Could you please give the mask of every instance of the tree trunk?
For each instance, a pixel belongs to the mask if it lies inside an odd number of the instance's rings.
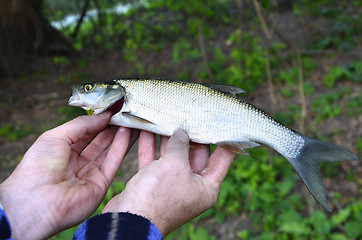
[[[29,57],[35,54],[63,54],[72,52],[72,47],[64,37],[55,29],[51,25],[48,20],[43,17],[42,12],[42,0],[0,0],[0,53],[1,57],[0,66],[0,75],[3,71],[10,77],[15,74],[27,69]]]

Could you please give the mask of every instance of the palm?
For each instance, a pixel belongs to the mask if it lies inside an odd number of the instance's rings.
[[[37,221],[36,238],[45,238],[68,227],[73,226],[83,221],[93,213],[104,197],[129,147],[131,130],[123,128],[121,132],[117,127],[108,127],[103,130],[108,121],[94,119],[88,118],[80,118],[43,134],[28,151],[19,165],[10,177],[1,185],[0,192],[1,201],[13,225],[24,225],[28,220],[30,225]],[[31,216],[31,219],[24,219],[20,220],[22,216]],[[86,126],[78,126],[86,123]],[[42,232],[43,228],[48,231]]]
[[[62,225],[63,222],[68,223],[64,228],[77,224],[82,221],[93,213],[99,205],[104,197],[125,154],[129,143],[129,134],[127,139],[123,139],[117,144],[112,144],[117,128],[111,127],[106,129],[95,137],[91,142],[85,141],[80,141],[71,145],[58,143],[53,144],[56,149],[49,148],[49,150],[55,154],[54,161],[59,161],[59,171],[47,171],[53,173],[53,177],[49,176],[49,184],[52,184],[53,197],[56,201],[52,203],[53,212],[58,212],[57,218],[53,219],[55,225]],[[115,151],[117,154],[117,161],[113,159]],[[49,189],[45,189],[44,194],[46,194]],[[62,153],[63,159],[58,157]],[[71,210],[72,214],[68,214]]]

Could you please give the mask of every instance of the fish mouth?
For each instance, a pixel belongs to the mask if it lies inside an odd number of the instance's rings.
[[[112,116],[118,114],[116,113],[120,112],[124,104],[124,97],[122,97],[122,98],[118,100],[108,107],[105,111],[107,111],[111,112]]]

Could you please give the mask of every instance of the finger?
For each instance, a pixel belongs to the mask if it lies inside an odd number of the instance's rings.
[[[88,160],[95,160],[99,158],[104,152],[105,150],[109,148],[110,144],[112,143],[116,133],[117,133],[118,127],[114,126],[109,126],[99,133],[82,152],[80,156]]]
[[[202,171],[205,167],[206,164],[209,157],[210,151],[210,146],[205,144],[190,143],[190,162],[191,168],[194,173],[198,173]]]
[[[160,156],[163,156],[166,152],[166,146],[168,141],[170,137],[165,136],[161,136],[160,143]]]
[[[89,143],[86,141],[80,141],[76,143],[71,145],[71,147],[72,151],[77,153],[79,154],[87,147]]]
[[[138,170],[140,170],[151,162],[156,159],[155,146],[155,134],[152,133],[147,131],[142,131],[140,135],[139,141],[138,154]]]
[[[134,144],[137,140],[139,138],[140,134],[141,131],[138,129],[131,129],[131,133],[129,146],[127,152],[128,153]]]
[[[106,157],[100,166],[100,170],[108,180],[108,184],[110,185],[118,170],[127,152],[130,141],[131,133],[131,129],[123,127],[120,127],[117,132],[114,138],[111,146],[108,152]]]
[[[218,189],[219,188],[226,175],[231,164],[235,156],[235,153],[218,146],[209,158],[205,168],[201,173],[200,175],[208,179],[217,184]]]
[[[111,116],[110,112],[104,112],[100,114],[96,114],[88,116],[81,116],[74,119],[52,130],[48,131],[48,134],[53,134],[58,137],[63,138],[71,144],[83,139],[85,136],[94,134],[99,132],[106,127],[108,123]]]
[[[189,139],[185,131],[178,130],[171,136],[166,145],[165,154],[166,155],[172,160],[176,160],[189,161]]]

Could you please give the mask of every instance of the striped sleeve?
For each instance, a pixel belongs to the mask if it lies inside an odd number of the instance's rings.
[[[7,217],[0,203],[0,240],[10,239],[11,235],[11,230],[9,222]]]
[[[123,239],[129,239],[152,240],[161,240],[162,236],[160,232],[155,225],[145,218],[141,217],[141,216],[129,213],[107,213],[95,216],[84,222],[77,230],[74,236],[73,240],[81,240],[104,239],[110,240]]]

